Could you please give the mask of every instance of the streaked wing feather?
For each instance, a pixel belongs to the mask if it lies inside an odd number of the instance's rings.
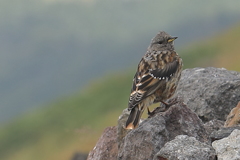
[[[173,62],[166,64],[166,66],[162,69],[151,70],[150,72],[151,76],[154,76],[152,77],[157,78],[161,80],[161,79],[170,78],[175,72],[176,74],[177,68],[178,70],[179,62],[177,61],[173,61]]]
[[[135,74],[133,84],[129,101],[129,109],[133,108],[135,106],[142,100],[153,93],[157,90],[159,85],[159,81],[163,81],[166,78],[171,78],[172,75],[177,71],[179,63],[177,62],[179,61],[173,61],[173,62],[166,64],[166,65],[163,69],[149,70],[148,72],[142,73],[138,72]]]
[[[159,80],[158,79],[154,79],[150,74],[150,71],[147,75],[136,83],[134,83],[138,81],[136,80],[135,79],[132,88],[132,90],[129,101],[129,107],[130,109],[137,105],[142,99],[146,98],[146,97],[154,92]]]

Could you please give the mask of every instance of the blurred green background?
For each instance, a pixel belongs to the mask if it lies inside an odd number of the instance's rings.
[[[214,66],[240,71],[240,9],[239,11],[240,1],[234,0],[230,2],[222,0],[203,1],[179,0],[168,1],[150,0],[120,0],[116,1],[104,0],[99,1],[94,0],[0,0],[0,7],[0,111],[0,160],[49,160],[56,159],[60,160],[71,159],[76,152],[88,153],[93,147],[104,129],[108,126],[116,125],[118,117],[127,104],[133,76],[137,65],[140,59],[144,54],[151,40],[157,32],[163,30],[174,36],[179,36],[175,43],[175,48],[183,59],[185,68]]]

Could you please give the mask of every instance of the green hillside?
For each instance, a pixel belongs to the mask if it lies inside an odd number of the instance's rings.
[[[76,146],[71,151],[71,153],[79,150],[87,152],[91,149],[104,128],[109,125],[116,125],[117,119],[123,108],[126,108],[126,104],[132,79],[131,73],[127,73],[119,73],[113,76],[107,76],[103,79],[97,80],[89,85],[88,89],[85,89],[71,97],[63,98],[49,105],[43,110],[36,111],[11,123],[1,130],[0,135],[0,159],[20,159],[24,160],[31,159],[39,160],[48,159],[69,159],[68,147]]]
[[[214,67],[225,68],[229,70],[233,70],[240,71],[240,65],[239,61],[240,57],[240,46],[237,44],[240,44],[240,24],[236,24],[235,26],[228,29],[222,32],[220,32],[212,37],[207,38],[201,41],[195,42],[186,47],[181,51],[184,62],[185,68],[200,67],[205,67],[210,66]]]
[[[122,0],[118,1],[108,0],[0,0],[0,62],[1,66],[0,73],[0,99],[1,105],[0,120],[0,124],[24,112],[33,107],[38,108],[41,104],[52,100],[64,95],[74,92],[79,88],[84,86],[88,81],[100,76],[104,73],[116,70],[121,70],[126,66],[137,63],[139,57],[144,51],[151,38],[160,30],[164,30],[172,35],[182,37],[175,44],[180,46],[189,42],[206,36],[210,33],[214,33],[235,23],[240,20],[240,1],[236,0],[229,1],[219,0],[203,1],[181,0],[164,1],[152,0],[151,2],[142,0],[138,1]]]
[[[101,79],[96,79],[92,82],[86,88],[71,96],[67,97],[63,97],[48,105],[44,109],[35,111],[15,120],[0,129],[0,159],[9,160],[49,160],[56,159],[61,160],[69,159],[76,151],[87,152],[92,149],[105,127],[116,125],[118,117],[123,109],[127,107],[127,103],[132,81],[132,78],[135,71],[131,69],[110,74]],[[223,67],[232,70],[236,70],[240,71],[239,55],[240,45],[240,24],[238,26],[230,29],[223,33],[199,42],[196,42],[179,51],[183,59],[185,68],[194,67],[204,67],[208,66]]]

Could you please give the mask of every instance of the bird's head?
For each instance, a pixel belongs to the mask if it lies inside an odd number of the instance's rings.
[[[156,50],[156,51],[167,50],[174,50],[174,40],[178,38],[177,37],[173,37],[171,36],[167,33],[163,31],[160,32],[153,38],[149,47],[149,49]]]

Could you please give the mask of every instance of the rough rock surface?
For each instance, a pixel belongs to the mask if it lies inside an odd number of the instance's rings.
[[[235,126],[240,124],[240,101],[237,106],[231,110],[231,111],[227,117],[227,119],[224,125],[226,127],[230,127]]]
[[[212,144],[213,147],[216,151],[218,158],[218,160],[239,160],[240,158],[240,130],[235,129],[227,138],[224,138],[220,140],[214,141]]]
[[[231,109],[235,107],[240,100],[240,73],[223,69],[208,67],[210,68],[197,68],[184,70],[176,92],[175,97],[180,97],[178,103],[174,104],[166,112],[159,112],[162,108],[154,110],[154,114],[139,124],[139,127],[133,130],[125,130],[124,128],[129,112],[125,109],[119,119],[117,127],[111,127],[106,129],[94,148],[89,154],[88,160],[112,160],[110,159],[126,160],[130,159],[137,160],[152,160],[155,155],[155,160],[187,159],[214,159],[214,153],[211,147],[208,147],[212,139],[213,145],[217,152],[219,160],[229,160],[240,159],[240,136],[239,115],[240,111],[239,106],[230,113]],[[182,158],[184,153],[196,156],[197,158],[188,157]],[[237,125],[239,126],[223,128],[223,126],[228,114],[229,114],[228,120],[226,121],[225,126],[230,126]],[[177,151],[177,146],[182,146]],[[233,130],[237,128],[238,130]]]
[[[187,136],[188,135],[180,135],[175,138],[175,139],[171,141],[166,143],[154,157],[154,160],[161,160],[165,159],[170,160],[215,160],[215,151],[211,146],[204,143],[199,142],[196,138]]]
[[[204,124],[204,127],[208,135],[210,136],[211,133],[215,131],[217,131],[221,128],[223,127],[224,123],[224,121],[213,119],[215,120],[212,120]]]
[[[138,128],[130,131],[125,137],[119,149],[118,158],[120,160],[134,159],[135,160],[142,160],[153,159],[154,155],[163,147],[165,143],[169,141],[174,139],[178,135],[188,135],[197,139],[202,142],[208,142],[208,138],[202,122],[194,112],[193,112],[185,105],[181,102],[179,102],[169,108],[166,112],[162,112],[158,113],[154,116],[145,120],[140,124]]]
[[[233,130],[238,129],[240,130],[240,126],[236,126],[234,127],[220,128],[219,130],[215,131],[212,132],[210,136],[211,141],[213,142],[213,141],[221,139],[227,137],[231,134]]]
[[[131,112],[127,110],[129,109],[124,109],[121,115],[119,116],[117,130],[117,135],[118,149],[122,143],[122,140],[130,130],[126,130],[125,127],[126,122],[130,113]]]
[[[116,127],[109,127],[105,129],[102,135],[98,141],[96,145],[93,150],[89,153],[87,160],[116,160],[117,158],[118,151],[117,144],[117,139],[116,141],[117,135],[117,131]]]
[[[234,108],[240,100],[240,72],[230,71],[223,69],[210,67],[208,68],[199,68],[189,69],[183,70],[181,78],[175,96],[184,96],[184,101],[190,109],[191,109],[205,122],[209,121],[213,119],[223,120],[225,121],[227,116],[232,108]]]

